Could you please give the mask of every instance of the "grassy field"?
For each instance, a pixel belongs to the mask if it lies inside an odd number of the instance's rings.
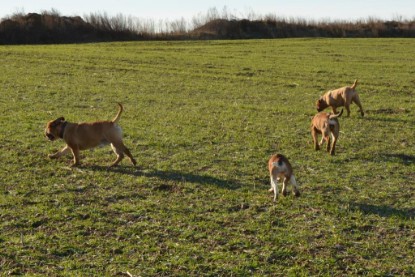
[[[380,276],[415,275],[415,39],[288,39],[281,40],[107,43],[101,44],[34,46],[0,46],[0,116],[1,120],[0,145],[0,270],[3,275],[58,276],[164,276],[181,275],[204,276],[335,276],[358,275]],[[139,166],[133,167],[126,158],[116,169],[106,170],[115,157],[109,146],[82,152],[82,168],[70,168],[71,156],[51,161],[46,156],[64,146],[63,141],[49,142],[44,135],[45,122],[61,116],[73,122],[113,119],[117,110],[116,102],[124,103],[125,111],[120,120],[126,143],[137,160]],[[341,131],[336,156],[332,157],[324,151],[314,152],[309,128],[311,117],[316,113],[314,102],[326,90],[352,84],[356,77],[360,82],[357,88],[367,116],[361,119],[356,105],[352,105],[350,118],[340,117]],[[270,154],[281,152],[291,160],[302,194],[300,198],[280,196],[276,204],[267,190],[270,186],[266,165]]]

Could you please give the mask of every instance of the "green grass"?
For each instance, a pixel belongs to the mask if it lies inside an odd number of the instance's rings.
[[[415,39],[288,39],[281,40],[106,43],[102,44],[39,46],[0,46],[0,83],[0,158],[2,162],[0,170],[0,269],[4,275],[56,276],[121,275],[158,276],[186,275],[201,276],[264,276],[415,275],[415,225],[415,111]],[[112,119],[117,111],[116,101],[124,103],[125,111],[120,120],[126,143],[140,165],[134,169],[126,158],[116,170],[106,168],[115,158],[109,146],[82,153],[82,168],[70,168],[71,156],[51,161],[46,156],[65,145],[62,141],[48,142],[43,133],[46,122],[61,116],[72,122]],[[335,157],[313,150],[309,126],[316,99],[326,90],[352,84],[357,77],[359,81],[358,90],[367,117],[361,118],[354,104],[349,118],[340,117],[341,132]],[[277,203],[273,204],[266,165],[270,154],[283,153],[291,160],[302,194],[300,198],[280,196]]]

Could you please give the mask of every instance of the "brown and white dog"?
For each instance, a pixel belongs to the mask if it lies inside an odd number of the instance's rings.
[[[124,144],[122,140],[122,132],[121,128],[117,123],[123,110],[123,106],[118,102],[119,110],[115,118],[111,121],[100,121],[88,123],[71,123],[67,121],[62,117],[47,123],[45,134],[49,140],[53,141],[59,138],[63,139],[66,143],[66,146],[61,150],[53,154],[49,155],[49,158],[57,158],[71,151],[74,159],[72,167],[80,165],[79,151],[105,144],[110,144],[117,157],[110,167],[115,166],[124,158],[125,153],[133,164],[136,165],[136,161],[131,154],[128,148]]]
[[[339,132],[340,128],[339,122],[337,118],[341,116],[343,112],[343,108],[340,113],[336,114],[321,112],[317,114],[312,118],[311,125],[311,134],[314,142],[314,146],[315,150],[319,150],[321,145],[323,145],[324,141],[327,141],[327,151],[329,151],[331,155],[335,155],[335,146],[339,136]],[[318,145],[318,134],[322,134],[322,138],[320,143]],[[333,140],[330,148],[330,134]]]
[[[333,113],[337,113],[335,108],[343,106],[347,109],[347,116],[351,115],[350,114],[350,105],[353,101],[360,109],[361,116],[364,116],[364,112],[358,95],[355,89],[357,85],[357,79],[352,86],[348,86],[333,90],[327,92],[317,100],[316,105],[318,112],[320,112],[330,106],[332,109]]]
[[[283,180],[282,194],[285,196],[287,195],[287,187],[289,180],[293,186],[293,194],[298,197],[300,194],[295,178],[293,174],[293,170],[291,165],[287,158],[281,154],[276,154],[271,156],[268,162],[268,167],[270,176],[271,186],[268,192],[274,192],[274,202],[277,200],[278,192],[277,181],[281,179]]]

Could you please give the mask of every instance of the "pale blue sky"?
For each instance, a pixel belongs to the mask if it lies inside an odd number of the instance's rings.
[[[183,17],[188,20],[201,13],[205,13],[211,8],[216,7],[220,12],[226,5],[228,12],[241,18],[252,12],[259,15],[266,15],[271,14],[280,16],[310,19],[351,20],[372,17],[387,20],[396,19],[401,16],[405,19],[415,19],[415,0],[295,0],[230,0],[226,1],[206,0],[202,1],[192,0],[175,1],[161,0],[145,0],[141,1],[125,0],[110,1],[106,0],[93,1],[83,0],[71,0],[67,1],[53,0],[2,0],[0,6],[0,18],[18,12],[37,12],[54,9],[58,10],[62,15],[69,16],[78,15],[82,16],[93,12],[106,13],[111,16],[120,13],[146,19],[169,20],[179,19]]]

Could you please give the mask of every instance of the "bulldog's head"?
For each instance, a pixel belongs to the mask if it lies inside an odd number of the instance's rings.
[[[45,133],[46,137],[51,141],[53,141],[59,138],[63,138],[63,135],[64,129],[67,123],[64,118],[65,117],[61,117],[57,119],[52,121],[49,121],[46,126]]]
[[[321,98],[316,101],[316,107],[318,112],[320,112],[327,108],[328,106],[328,105],[324,99],[323,98],[322,96]]]

